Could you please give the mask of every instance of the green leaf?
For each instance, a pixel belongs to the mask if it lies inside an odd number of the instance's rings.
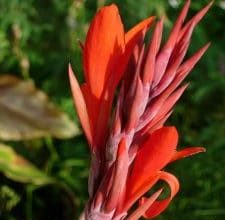
[[[4,186],[0,186],[0,210],[3,211],[9,212],[10,211],[20,202],[21,198],[13,189],[6,185],[2,185]]]
[[[21,156],[16,153],[13,149],[12,147],[5,145],[0,143],[0,172],[2,172],[8,178],[18,182],[27,183],[31,183],[37,185],[42,185],[49,184],[53,182],[53,179],[52,179],[43,172],[36,167],[31,163]]]

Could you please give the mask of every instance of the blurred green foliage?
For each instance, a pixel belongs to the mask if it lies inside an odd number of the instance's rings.
[[[0,73],[12,73],[25,79],[32,78],[39,88],[43,89],[60,108],[70,114],[77,123],[70,94],[67,75],[67,66],[70,61],[82,81],[81,55],[78,40],[84,41],[89,22],[99,7],[114,2],[119,6],[126,30],[139,21],[151,15],[166,16],[166,34],[172,25],[182,5],[185,0],[122,0],[97,0],[63,0],[47,0],[43,1],[27,0],[0,0]],[[175,124],[180,132],[180,147],[193,145],[206,147],[208,152],[176,163],[168,168],[179,177],[181,184],[181,191],[172,203],[170,207],[159,219],[187,220],[191,218],[197,220],[220,220],[225,219],[225,178],[225,84],[225,0],[217,0],[205,18],[197,28],[193,37],[189,55],[209,41],[213,42],[211,47],[194,70],[188,79],[191,83],[188,89],[177,106],[168,124]],[[51,219],[58,220],[77,219],[87,199],[87,184],[89,160],[88,149],[83,136],[79,136],[69,140],[48,139],[28,141],[20,143],[10,143],[16,150],[35,164],[47,174],[57,179],[57,184],[39,187],[29,184],[22,184],[13,181],[0,174],[0,219],[7,220],[46,220]],[[208,0],[192,1],[189,17],[206,4]]]

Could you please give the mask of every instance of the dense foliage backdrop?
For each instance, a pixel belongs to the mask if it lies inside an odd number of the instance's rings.
[[[91,19],[99,7],[114,2],[119,6],[126,30],[142,19],[154,14],[158,16],[165,16],[166,33],[170,28],[185,0],[114,0],[85,0],[44,0],[40,1],[30,0],[0,0],[0,77],[4,74],[11,74],[25,80],[32,80],[38,88],[44,91],[60,110],[68,114],[75,124],[78,124],[71,97],[67,74],[67,66],[70,61],[82,81],[81,53],[78,41],[84,41],[86,32]],[[208,149],[206,153],[176,163],[168,168],[179,177],[181,184],[181,190],[168,210],[158,219],[189,220],[221,220],[225,218],[225,122],[225,0],[216,0],[211,10],[197,28],[192,40],[192,45],[189,52],[191,54],[210,40],[212,45],[190,76],[187,81],[191,82],[188,89],[177,106],[173,115],[169,120],[167,124],[175,124],[180,132],[180,146],[204,146]],[[77,219],[87,199],[87,184],[89,160],[88,149],[84,136],[78,132],[73,138],[65,140],[52,137],[37,138],[30,140],[14,141],[7,139],[1,138],[1,132],[2,126],[0,125],[0,142],[12,146],[15,151],[34,164],[41,177],[46,176],[55,179],[44,184],[38,183],[31,179],[38,177],[31,174],[29,179],[25,179],[26,175],[16,178],[6,170],[1,163],[5,155],[0,151],[0,219],[7,220],[65,220]],[[206,4],[208,0],[192,1],[190,16]],[[3,131],[10,135],[10,130],[6,124]]]

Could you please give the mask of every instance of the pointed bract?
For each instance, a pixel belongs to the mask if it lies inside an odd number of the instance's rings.
[[[190,4],[190,0],[187,0],[171,32],[169,38],[157,57],[155,70],[152,87],[154,88],[159,82],[161,79],[166,69],[168,63],[173,49],[174,49],[175,43],[177,42],[177,38],[180,31],[182,25],[187,14]]]
[[[77,80],[72,70],[71,65],[69,65],[69,74],[70,84],[74,102],[80,121],[88,141],[91,146],[92,144],[92,134],[91,130],[90,123],[89,119],[87,106],[85,101],[81,90]]]

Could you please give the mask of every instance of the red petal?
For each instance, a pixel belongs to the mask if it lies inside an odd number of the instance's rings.
[[[203,147],[190,147],[186,148],[176,152],[172,158],[170,162],[176,161],[177,160],[182,159],[186,157],[187,157],[203,152],[204,152],[207,150]]]
[[[161,174],[160,179],[163,180],[169,185],[170,189],[170,196],[167,198],[163,200],[159,201],[155,201],[146,212],[144,216],[144,217],[149,218],[153,218],[159,215],[160,214],[167,208],[171,201],[177,193],[179,190],[179,183],[176,177],[169,173],[161,171],[160,174]],[[141,205],[145,204],[146,200],[146,198],[143,198],[140,202]]]
[[[144,32],[150,27],[153,22],[155,18],[156,17],[150,17],[146,19],[139,23],[130,30],[125,34],[125,39],[126,47],[124,57],[122,63],[124,64],[120,66],[121,72],[124,72],[128,62],[133,52],[135,52],[134,50],[136,45],[141,41],[143,41],[143,35],[145,34]]]
[[[69,66],[69,72],[68,70],[69,76],[70,84],[73,97],[74,104],[76,108],[77,112],[79,118],[84,131],[88,141],[91,146],[92,144],[92,135],[91,131],[90,122],[87,110],[87,108],[82,92],[80,88],[77,80],[70,65]]]
[[[148,180],[156,177],[156,172],[160,170],[169,163],[175,152],[178,140],[178,135],[177,131],[175,127],[163,127],[151,134],[150,137],[143,141],[139,151],[136,156],[133,167],[131,175],[128,179],[128,189],[127,193],[130,195],[134,194],[143,187]]]
[[[151,176],[144,182],[142,184],[136,191],[131,191],[131,187],[128,185],[131,185],[129,178],[128,180],[128,184],[127,188],[126,197],[122,210],[126,212],[135,202],[155,185],[159,179],[160,175],[157,173],[155,173],[155,174]]]
[[[121,78],[127,67],[128,62],[131,57],[131,56],[135,49],[135,46],[143,40],[145,33],[144,33],[151,25],[154,20],[155,17],[150,17],[139,23],[125,34],[125,51],[123,55],[120,59],[120,63],[114,68],[116,68],[115,72],[118,74],[112,74],[109,78],[108,86],[107,87],[109,91],[114,91],[116,86],[119,82]],[[142,41],[141,44],[143,43]]]
[[[125,36],[125,40],[126,44],[130,44],[131,42],[136,41],[136,39],[141,32],[145,29],[148,29],[154,20],[156,18],[153,16],[151,17],[150,17],[142,21],[135,26],[127,32]]]
[[[91,126],[93,139],[93,147],[95,148],[99,148],[104,147],[104,143],[106,138],[106,134],[108,130],[107,125],[108,127],[108,125],[109,116],[111,108],[112,98],[112,95],[110,99],[108,98],[110,97],[104,98],[106,96],[103,96],[102,100],[96,100],[94,96],[91,94],[90,89],[87,83],[84,83],[81,87],[88,109],[88,112]]]
[[[102,8],[97,14],[91,24],[88,32],[84,48],[84,52],[83,56],[84,60],[85,76],[88,84],[93,95],[96,99],[100,98],[105,87],[108,79],[111,74],[118,74],[115,71],[116,66],[119,65],[123,52],[125,48],[124,35],[123,25],[116,5],[110,5]]]

